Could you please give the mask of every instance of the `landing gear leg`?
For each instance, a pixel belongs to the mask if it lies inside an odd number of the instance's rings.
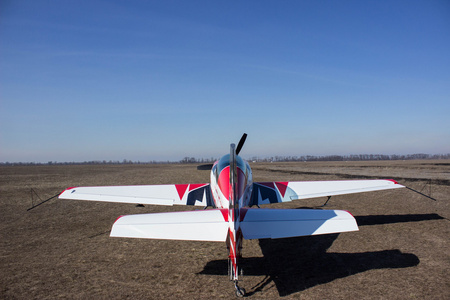
[[[236,280],[235,282],[236,296],[240,298],[245,296],[246,291],[245,290],[244,288],[238,286],[238,284]]]

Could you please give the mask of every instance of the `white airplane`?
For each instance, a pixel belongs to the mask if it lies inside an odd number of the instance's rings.
[[[229,268],[230,280],[234,281],[237,296],[243,297],[246,291],[238,286],[239,274],[238,264],[241,253],[243,239],[283,238],[344,232],[359,230],[356,221],[350,212],[339,210],[303,209],[276,209],[260,208],[258,205],[283,202],[289,202],[293,200],[390,189],[405,187],[392,180],[356,180],[334,181],[278,182],[253,182],[251,169],[248,163],[238,155],[246,139],[245,133],[236,148],[232,143],[230,147],[230,154],[225,155],[212,165],[210,183],[194,184],[85,187],[72,187],[65,190],[59,195],[60,199],[86,200],[143,204],[168,205],[191,205],[213,208],[206,210],[131,215],[119,217],[113,225],[110,236],[117,237],[226,242],[229,253]],[[255,205],[259,208],[250,208]]]

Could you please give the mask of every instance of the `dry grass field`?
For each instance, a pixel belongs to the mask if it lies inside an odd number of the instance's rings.
[[[43,200],[71,186],[188,183],[209,182],[209,172],[196,170],[195,165],[98,165],[56,166],[26,166],[0,167],[0,299],[53,299],[58,298],[81,299],[189,299],[234,298],[234,288],[227,276],[227,253],[225,243],[109,238],[109,229],[119,215],[184,210],[192,208],[154,206],[138,207],[134,205],[62,200],[52,200],[30,211],[30,188],[34,188]],[[414,189],[429,193],[439,201],[433,201],[406,189],[384,191],[333,197],[326,208],[349,210],[355,217],[360,227],[358,232],[274,240],[244,240],[242,265],[245,277],[241,285],[247,290],[249,299],[272,299],[280,297],[299,299],[450,299],[450,222],[450,160],[423,161],[256,163],[251,165],[255,181],[332,180],[366,178],[392,178]],[[274,205],[278,208],[316,207],[324,203],[325,197]]]

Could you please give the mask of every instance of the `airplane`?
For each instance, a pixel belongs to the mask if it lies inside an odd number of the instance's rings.
[[[280,209],[260,208],[260,205],[327,196],[329,201],[330,196],[389,189],[404,188],[393,179],[367,180],[320,181],[288,182],[253,182],[250,164],[238,156],[248,134],[244,133],[237,146],[230,144],[230,153],[223,156],[212,165],[199,166],[199,169],[211,168],[210,183],[126,186],[76,187],[67,188],[59,195],[59,199],[83,200],[162,205],[183,205],[202,206],[203,210],[143,214],[120,216],[113,224],[110,237],[185,240],[227,242],[230,280],[234,282],[236,295],[242,298],[245,294],[245,289],[239,286],[239,261],[242,251],[243,239],[273,239],[356,231],[358,227],[355,219],[348,211],[315,209]]]

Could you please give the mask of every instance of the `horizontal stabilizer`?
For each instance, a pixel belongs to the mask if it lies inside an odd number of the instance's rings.
[[[86,187],[77,187],[69,188],[62,192],[59,197],[60,199],[97,201],[114,202],[142,204],[167,205],[183,205],[208,206],[213,206],[213,203],[209,184],[173,184],[171,185],[150,185],[128,186],[108,186]]]
[[[342,181],[318,181],[286,182],[255,182],[253,186],[252,198],[250,204],[251,205],[257,205],[282,202],[286,202],[299,199],[304,199],[328,196],[356,193],[390,189],[403,188],[404,186],[399,184],[393,180],[344,180]]]
[[[121,216],[113,225],[110,236],[115,237],[141,238],[158,239],[184,240],[205,241],[225,241],[228,233],[228,222],[225,221],[225,217],[221,210],[216,209],[212,210],[190,211],[146,214]],[[226,216],[229,210],[223,210]]]
[[[348,211],[334,210],[293,209],[248,209],[245,213],[240,225],[244,239],[282,238],[315,235],[354,231],[359,230],[356,221],[352,215]]]

